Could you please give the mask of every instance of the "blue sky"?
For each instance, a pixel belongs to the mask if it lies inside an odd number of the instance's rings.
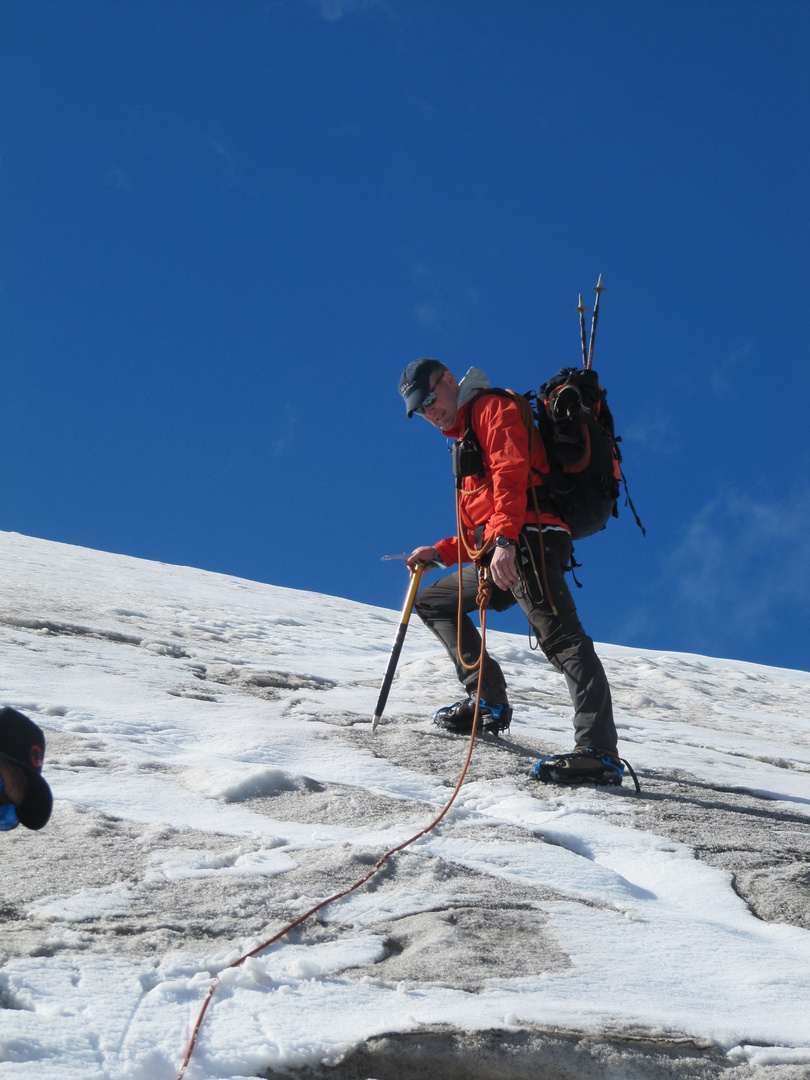
[[[683,0],[679,3],[512,0],[96,0],[0,0],[0,377],[4,419],[0,529],[400,607],[407,584],[402,568],[379,558],[453,533],[453,480],[443,438],[418,418],[408,422],[395,387],[403,366],[416,356],[437,356],[459,375],[476,364],[498,385],[531,390],[562,365],[580,362],[576,304],[605,275],[595,361],[621,433],[630,492],[648,531],[644,540],[628,513],[578,548],[582,622],[597,640],[809,668],[810,569],[808,225],[810,4],[785,0]],[[522,629],[517,611],[493,619],[498,629]]]

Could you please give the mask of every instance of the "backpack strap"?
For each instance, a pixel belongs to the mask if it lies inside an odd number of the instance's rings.
[[[505,397],[515,401],[519,396],[510,391],[493,388],[481,388],[469,402],[467,419],[467,427],[464,433],[451,447],[454,474],[457,488],[461,490],[463,477],[476,476],[481,480],[485,479],[486,473],[484,467],[483,450],[473,427],[473,411],[476,404],[485,396],[490,395]],[[526,416],[522,413],[522,419],[527,423]],[[531,406],[529,411],[531,419]]]
[[[457,527],[461,536],[460,501],[463,477],[474,475],[483,480],[486,476],[482,447],[473,427],[473,410],[478,401],[488,395],[500,396],[514,402],[517,406],[529,437],[529,461],[532,454],[534,439],[541,437],[534,423],[534,414],[529,398],[507,389],[487,388],[478,392],[470,402],[467,427],[463,435],[453,445],[451,449],[453,456],[453,466],[457,489]],[[554,615],[558,613],[548,584],[542,526],[542,520],[538,494],[543,491],[541,487],[533,485],[527,489],[527,509],[534,509],[537,523],[540,558],[539,572],[532,558],[532,567],[539,587],[549,604]],[[482,538],[476,537],[475,542],[478,550],[483,551]],[[543,500],[550,508],[548,512],[554,512],[547,494]]]
[[[641,529],[642,535],[646,537],[646,530],[641,521],[636,511],[628,490],[626,478],[620,466],[619,469],[620,475],[624,486],[625,492],[625,505],[628,505],[635,519],[637,526]]]

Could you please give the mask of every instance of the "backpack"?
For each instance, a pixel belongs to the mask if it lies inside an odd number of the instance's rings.
[[[550,471],[541,475],[542,484],[536,491],[540,507],[556,512],[570,528],[573,540],[582,539],[604,529],[610,517],[617,517],[620,482],[624,483],[627,502],[640,528],[645,532],[627,492],[626,481],[621,468],[622,458],[606,393],[593,369],[564,368],[538,388],[534,412],[537,427],[545,445]]]
[[[621,482],[625,485],[626,500],[642,533],[646,534],[630,499],[621,465],[622,459],[611,413],[596,372],[591,369],[563,368],[534,393],[519,395],[511,391],[493,389],[483,390],[474,400],[488,394],[511,397],[520,407],[525,420],[543,440],[550,471],[537,474],[541,482],[528,490],[526,506],[560,517],[569,528],[574,541],[590,536],[605,528],[610,516],[617,517]],[[471,424],[452,449],[454,471],[459,487],[463,476],[476,475],[483,477],[483,453]],[[535,401],[534,409],[524,403]]]

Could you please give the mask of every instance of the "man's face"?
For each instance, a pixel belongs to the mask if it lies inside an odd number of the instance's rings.
[[[431,376],[431,392],[435,394],[435,399],[430,405],[419,410],[419,414],[440,430],[446,430],[453,426],[457,414],[458,384],[451,372],[445,371]]]
[[[19,806],[24,800],[28,791],[29,782],[25,771],[15,764],[4,759],[0,758],[0,776],[3,786],[3,793],[15,806]]]

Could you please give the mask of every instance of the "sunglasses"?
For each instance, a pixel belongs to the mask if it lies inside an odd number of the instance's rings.
[[[437,398],[436,389],[444,376],[445,372],[442,372],[442,374],[434,385],[433,390],[426,396],[422,402],[414,411],[417,415],[424,416],[424,410],[431,407],[435,402]]]
[[[0,831],[9,831],[17,827],[19,822],[15,805],[9,801],[3,793],[3,782],[0,778]]]

